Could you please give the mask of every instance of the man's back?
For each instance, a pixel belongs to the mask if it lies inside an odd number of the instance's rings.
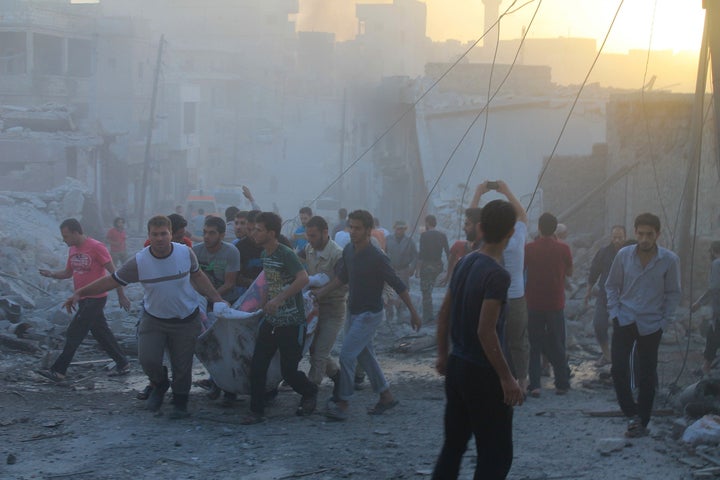
[[[449,248],[447,238],[444,233],[434,229],[423,232],[420,236],[418,259],[424,262],[440,262],[441,260],[443,250],[448,257]]]
[[[548,236],[542,236],[525,246],[525,267],[527,272],[526,293],[528,308],[532,310],[545,311],[554,311],[563,310],[565,301],[564,290],[566,273],[572,269],[572,256],[568,245]]]

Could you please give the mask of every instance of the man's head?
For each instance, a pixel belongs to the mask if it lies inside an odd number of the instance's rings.
[[[206,247],[210,250],[212,250],[219,247],[224,238],[226,230],[226,224],[224,220],[218,217],[212,216],[208,216],[205,220],[203,228],[203,241]]]
[[[514,226],[516,222],[517,218],[514,207],[509,202],[502,200],[494,200],[486,204],[482,209],[480,224],[483,236],[483,239],[486,244],[503,244],[503,249],[514,232]]]
[[[395,234],[396,238],[400,238],[404,236],[408,228],[408,226],[406,222],[401,220],[399,220],[394,223],[393,227]]]
[[[556,217],[548,212],[544,212],[540,217],[538,221],[538,228],[541,235],[545,237],[549,237],[554,235],[557,228],[558,222]]]
[[[348,215],[347,209],[343,208],[340,208],[338,211],[338,217],[340,221],[345,221],[347,218],[347,213]]]
[[[305,226],[309,220],[313,215],[312,209],[309,207],[302,207],[299,211],[299,217],[302,225]]]
[[[70,218],[63,221],[60,226],[60,229],[63,240],[68,246],[79,246],[85,239],[82,227],[78,220],[74,218]]]
[[[370,235],[374,224],[373,217],[367,210],[355,210],[349,214],[348,218],[350,231],[349,231],[352,244],[360,245],[369,242]]]
[[[637,216],[634,223],[635,235],[638,245],[638,250],[645,252],[649,252],[655,249],[657,240],[660,234],[660,230],[661,226],[659,217],[650,213],[644,213]]]
[[[277,240],[280,236],[282,225],[282,220],[278,215],[272,212],[262,212],[255,217],[254,235],[254,239],[257,245],[264,246]]]
[[[243,238],[248,235],[248,225],[247,218],[249,212],[241,210],[237,212],[234,221],[234,233],[237,239]]]
[[[320,216],[313,216],[308,221],[306,225],[306,236],[309,243],[315,250],[323,250],[329,240],[328,225],[324,218]]]
[[[568,234],[568,228],[565,224],[561,223],[558,223],[555,232],[556,237],[560,240],[564,240],[567,238]]]
[[[425,225],[427,230],[434,229],[437,225],[437,220],[435,216],[433,215],[427,215],[425,218]]]
[[[225,216],[226,222],[230,222],[234,221],[236,216],[239,211],[239,208],[235,206],[230,206],[225,209]]]
[[[198,215],[204,215],[205,213],[205,212],[203,208],[199,208],[198,211]]]
[[[181,205],[176,205],[174,214],[175,213],[182,216],[184,212],[183,206]]]
[[[465,210],[465,214],[464,229],[467,241],[474,242],[482,237],[480,226],[482,210],[482,208],[473,207],[475,208],[469,208]]]
[[[162,256],[170,252],[172,237],[172,223],[169,217],[159,215],[151,217],[147,223],[148,235],[152,251],[156,254]]]
[[[626,230],[624,226],[620,225],[614,225],[611,230],[611,242],[613,246],[616,250],[620,249],[625,244],[626,238]]]
[[[123,230],[125,226],[125,219],[121,217],[116,217],[113,222],[114,227],[119,230]]]
[[[184,239],[186,233],[185,228],[187,225],[187,221],[181,214],[174,213],[167,216],[171,223],[171,229],[172,241],[179,243]]]

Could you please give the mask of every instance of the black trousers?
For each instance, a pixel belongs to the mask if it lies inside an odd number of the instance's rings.
[[[613,321],[613,330],[611,348],[612,365],[611,373],[618,402],[623,413],[628,417],[639,416],[644,426],[648,424],[650,420],[656,387],[658,350],[662,334],[661,329],[649,335],[641,336],[635,323],[625,326],[620,326],[616,318]],[[636,383],[638,390],[637,403],[634,399],[631,387],[630,360],[634,343],[637,343],[636,354]]]
[[[68,326],[66,333],[66,341],[62,352],[51,368],[55,371],[64,375],[73,358],[76,351],[89,332],[91,333],[100,346],[116,363],[121,368],[128,364],[127,360],[108,325],[103,310],[108,297],[100,298],[89,298],[81,299],[78,304],[78,310]]]
[[[263,322],[260,326],[251,363],[250,381],[251,399],[250,409],[254,413],[262,415],[264,410],[267,371],[274,355],[279,349],[280,355],[281,373],[284,380],[300,395],[308,396],[317,394],[318,387],[308,379],[304,373],[298,370],[298,365],[302,356],[305,334],[305,325],[287,326],[274,327],[267,322]]]
[[[444,418],[445,439],[433,473],[433,480],[457,479],[462,458],[471,436],[475,438],[477,456],[475,473],[473,478],[486,480],[505,479],[511,467],[513,455],[512,428],[513,408],[503,403],[503,394],[499,378],[491,366],[482,367],[451,355],[448,361],[445,384],[445,388],[447,400]]]

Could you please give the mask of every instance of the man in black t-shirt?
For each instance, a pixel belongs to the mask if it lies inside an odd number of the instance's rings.
[[[445,440],[433,474],[433,480],[457,479],[461,461],[471,435],[475,437],[477,456],[475,478],[482,472],[483,478],[504,479],[510,469],[513,455],[512,434],[512,407],[523,403],[523,392],[517,380],[513,377],[502,349],[504,319],[502,313],[510,283],[510,275],[500,264],[503,252],[514,231],[516,215],[513,205],[505,201],[495,199],[483,208],[478,228],[482,231],[484,242],[480,248],[464,256],[456,267],[438,317],[438,348],[437,371],[446,377],[445,388],[447,400],[444,420]],[[451,342],[452,352],[447,351]]]
[[[418,259],[416,265],[416,274],[420,279],[422,297],[423,313],[423,321],[426,322],[433,320],[433,311],[432,292],[437,278],[443,270],[442,255],[443,251],[448,261],[450,256],[447,236],[442,232],[435,229],[437,222],[435,215],[426,215],[425,222],[426,231],[420,234]]]

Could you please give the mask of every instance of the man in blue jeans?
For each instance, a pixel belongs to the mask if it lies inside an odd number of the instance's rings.
[[[625,436],[638,437],[647,435],[655,393],[658,350],[663,331],[672,318],[680,300],[680,268],[678,256],[673,252],[657,245],[660,229],[660,219],[649,212],[636,217],[634,225],[637,244],[624,247],[617,254],[613,262],[605,285],[609,315],[613,325],[611,348],[612,363],[611,372],[619,406],[629,421]],[[637,383],[638,390],[637,403],[633,397],[630,381],[630,361],[633,345],[636,345],[637,359]]]
[[[422,322],[412,303],[407,288],[390,264],[388,257],[369,242],[374,223],[372,215],[364,210],[357,210],[349,214],[349,219],[351,243],[344,248],[342,257],[338,262],[338,272],[336,277],[314,293],[319,299],[342,284],[348,284],[349,299],[348,300],[349,310],[340,358],[340,371],[338,395],[330,400],[326,414],[331,419],[340,421],[348,419],[349,400],[354,392],[354,379],[355,369],[358,361],[366,372],[375,393],[379,394],[379,401],[367,412],[374,415],[381,414],[399,403],[394,397],[375,356],[373,345],[373,339],[377,329],[384,317],[382,297],[383,286],[386,281],[398,294],[409,310],[411,315],[410,321],[413,328],[418,331]]]
[[[480,248],[464,256],[456,267],[438,317],[438,357],[436,366],[438,373],[446,376],[445,389],[447,400],[444,419],[445,435],[444,443],[433,474],[433,480],[457,479],[461,461],[471,435],[475,438],[477,453],[475,479],[504,479],[510,469],[513,455],[512,432],[513,406],[522,404],[524,395],[518,380],[514,378],[502,349],[505,318],[503,311],[512,277],[500,264],[504,250],[513,234],[516,217],[515,208],[508,202],[496,199],[483,207],[480,225],[484,242]],[[448,343],[452,344],[452,351],[448,352]]]

